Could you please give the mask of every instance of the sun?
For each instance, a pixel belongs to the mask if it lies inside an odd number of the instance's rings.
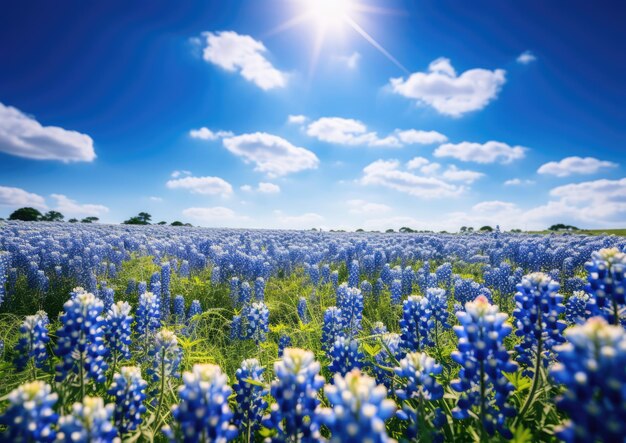
[[[303,11],[317,26],[324,28],[336,28],[346,23],[353,9],[354,4],[352,0],[301,0]]]

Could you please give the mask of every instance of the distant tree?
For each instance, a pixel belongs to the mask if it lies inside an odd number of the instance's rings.
[[[151,215],[145,212],[141,212],[136,216],[132,217],[127,220],[122,223],[124,224],[141,225],[145,225],[150,224],[151,219]]]
[[[51,210],[44,214],[41,219],[42,221],[59,222],[63,220],[64,218],[63,214],[57,211]]]
[[[70,223],[77,223],[78,221],[78,219],[74,218],[72,218],[67,221]]]
[[[465,226],[463,226],[460,228],[460,232],[463,233],[467,232],[468,228]]]
[[[444,230],[438,232],[441,234],[447,234],[448,232]]]
[[[84,218],[81,221],[81,223],[93,223],[99,221],[99,218],[97,217],[92,216]]]
[[[399,232],[404,233],[412,233],[417,232],[411,228],[407,227],[401,227],[399,230]]]
[[[467,232],[474,232],[474,228],[472,227],[468,227],[467,230]]]
[[[190,223],[185,223],[184,226],[187,227],[192,227],[194,226]]]
[[[552,231],[571,230],[578,230],[580,229],[574,226],[568,225],[567,225],[560,223],[559,224],[555,224],[549,227],[548,230]]]
[[[520,233],[523,231],[520,229],[511,229],[510,232],[513,233]]]
[[[494,229],[490,226],[486,225],[480,228],[480,231],[487,232],[492,232],[493,230]]]
[[[365,231],[361,228],[357,228],[355,232],[363,232]]]
[[[33,221],[37,221],[41,220],[43,216],[40,211],[31,207],[24,207],[14,211],[9,217],[9,220]]]
[[[179,221],[175,221],[171,223],[171,226],[183,226],[185,225],[181,222]]]
[[[384,232],[389,233],[393,233],[395,232],[394,229],[390,229],[392,228],[388,229]]]
[[[165,225],[168,223],[165,221],[161,221],[156,224],[160,225]]]

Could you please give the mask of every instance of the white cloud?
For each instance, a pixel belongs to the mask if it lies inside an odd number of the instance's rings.
[[[485,164],[498,162],[504,164],[510,163],[515,160],[524,158],[527,148],[519,146],[510,146],[505,143],[493,141],[489,141],[483,144],[468,142],[463,142],[455,144],[447,143],[440,146],[433,152],[436,157],[452,157],[465,162],[473,162]]]
[[[593,174],[604,168],[613,168],[618,166],[618,164],[610,161],[604,161],[591,157],[582,158],[577,156],[573,156],[562,159],[558,162],[553,161],[545,164],[540,167],[537,172],[540,174],[554,175],[558,177],[566,177],[575,174]]]
[[[306,134],[322,141],[335,144],[349,146],[391,147],[396,148],[401,147],[406,144],[428,144],[446,141],[447,139],[444,135],[434,131],[420,131],[412,129],[408,130],[397,130],[393,133],[385,137],[379,137],[377,133],[369,130],[365,124],[359,120],[337,117],[323,117],[308,124]]]
[[[305,123],[308,119],[305,115],[289,115],[288,118],[288,123],[291,124],[301,124]]]
[[[15,108],[0,103],[0,151],[15,156],[39,160],[58,160],[64,162],[92,162],[96,157],[92,138],[85,134],[55,126],[42,126],[38,121]]]
[[[440,170],[441,166],[439,163],[429,163],[429,164],[422,166],[420,169],[421,172],[426,175],[431,175],[435,174]]]
[[[458,76],[448,58],[440,58],[435,60],[430,64],[427,72],[417,72],[410,75],[407,79],[401,78],[393,78],[390,82],[392,91],[405,97],[417,100],[418,103],[429,105],[436,109],[439,113],[452,116],[460,116],[465,113],[484,108],[491,100],[495,99],[505,81],[505,70],[497,69],[493,71],[485,69],[470,69]]]
[[[407,169],[413,170],[415,169],[419,169],[424,166],[429,164],[430,162],[429,160],[423,157],[414,157],[414,158],[408,161],[406,165]]]
[[[363,168],[363,176],[360,181],[364,185],[379,185],[418,197],[427,198],[436,198],[458,196],[464,191],[464,187],[451,184],[434,177],[419,176],[410,172],[400,170],[400,162],[396,160],[378,160]]]
[[[361,58],[361,54],[355,51],[350,55],[345,55],[335,56],[336,59],[342,63],[343,63],[350,69],[356,69]]]
[[[229,131],[219,131],[215,132],[205,127],[199,129],[195,129],[191,130],[189,134],[193,138],[204,140],[211,140],[211,141],[226,137],[229,137],[233,135],[233,133]]]
[[[155,196],[150,196],[149,199],[150,201],[157,202],[162,202],[163,200],[163,198]]]
[[[537,58],[531,51],[527,50],[522,53],[517,57],[516,61],[521,64],[528,64],[536,60]]]
[[[231,72],[239,71],[242,76],[264,90],[284,87],[287,83],[287,74],[276,69],[265,57],[267,50],[263,43],[247,35],[241,35],[230,30],[216,33],[209,32],[204,34],[207,45],[204,50],[203,55],[204,60],[215,64]]]
[[[232,209],[224,207],[218,206],[216,207],[193,207],[185,209],[181,212],[184,216],[206,225],[224,227],[231,227],[240,223],[240,222],[249,220],[249,217],[237,215]]]
[[[99,217],[109,212],[109,208],[105,206],[97,204],[81,204],[61,194],[51,194],[51,197],[57,202],[54,209],[62,213],[67,216],[79,217],[94,216]]]
[[[191,171],[185,170],[176,170],[171,173],[171,177],[173,178],[177,178],[183,176],[187,176],[192,175]]]
[[[319,226],[325,219],[324,217],[316,213],[311,212],[300,215],[287,215],[279,210],[274,211],[275,220],[280,227],[288,229],[308,229]]]
[[[218,195],[227,196],[233,193],[232,186],[227,182],[221,178],[212,176],[198,177],[187,176],[182,178],[174,179],[167,181],[166,186],[170,189],[185,189],[194,194],[209,195]]]
[[[386,213],[391,211],[391,207],[385,204],[375,203],[360,199],[354,199],[346,201],[350,213],[362,215],[367,214],[379,214]]]
[[[250,134],[245,134],[223,139],[223,144],[230,152],[241,158],[247,163],[253,162],[256,166],[255,170],[266,173],[271,177],[275,177],[310,169],[316,169],[319,164],[319,160],[313,152],[301,147],[297,147],[280,137],[266,133],[257,132]]]
[[[427,131],[411,129],[402,131],[401,130],[397,130],[396,134],[401,141],[406,144],[428,144],[443,143],[448,140],[446,136],[436,131]]]
[[[455,182],[464,182],[470,184],[484,176],[484,174],[479,172],[468,170],[463,170],[459,169],[454,165],[450,165],[447,170],[443,172],[442,177],[447,180]]]
[[[244,185],[239,188],[245,192],[256,192],[264,194],[274,194],[279,193],[281,189],[278,185],[272,183],[264,182],[260,182],[256,188],[249,185]]]
[[[13,208],[28,207],[32,207],[37,209],[46,210],[47,208],[44,197],[37,194],[28,192],[20,188],[0,186],[0,206],[7,206]]]
[[[535,181],[531,180],[528,179],[524,180],[518,178],[515,178],[507,180],[504,183],[505,186],[513,186],[530,185],[535,183]]]

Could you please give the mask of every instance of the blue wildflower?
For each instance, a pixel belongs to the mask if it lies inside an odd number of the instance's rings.
[[[0,417],[0,424],[7,427],[4,433],[0,433],[0,440],[8,442],[53,442],[56,437],[55,427],[58,417],[53,409],[58,399],[57,393],[52,393],[50,386],[44,382],[37,380],[22,385],[10,392],[8,396],[9,405]]]
[[[242,362],[241,367],[237,369],[235,376],[237,381],[233,386],[236,401],[235,416],[235,423],[239,426],[243,425],[249,435],[256,430],[259,426],[264,413],[268,405],[264,398],[267,393],[266,388],[262,385],[263,381],[263,373],[265,369],[261,367],[257,359],[247,359]],[[251,380],[257,383],[251,383],[250,380]]]
[[[15,349],[17,353],[15,360],[16,370],[23,371],[32,359],[34,366],[38,368],[42,368],[48,357],[46,346],[50,340],[48,335],[47,322],[47,317],[43,318],[39,315],[32,315],[26,317],[19,330],[20,336]]]
[[[348,286],[354,288],[359,287],[360,269],[358,260],[353,260],[350,264],[348,272]]]
[[[253,339],[257,345],[258,343],[266,341],[266,335],[269,330],[269,311],[264,302],[257,302],[252,304],[246,312],[246,338]]]
[[[182,351],[178,345],[178,340],[175,334],[171,331],[167,329],[161,329],[154,337],[149,353],[152,358],[152,365],[147,372],[153,382],[166,380],[170,377],[179,377],[178,371],[182,355]]]
[[[185,298],[181,295],[175,295],[173,303],[173,308],[172,312],[174,319],[175,324],[181,324],[185,322]]]
[[[279,358],[283,356],[284,350],[286,348],[291,346],[292,342],[291,337],[285,334],[281,334],[279,338],[278,345],[278,356]]]
[[[63,443],[108,443],[119,442],[116,429],[111,422],[114,410],[114,404],[109,404],[105,405],[101,397],[83,397],[82,403],[73,403],[71,415],[62,416],[59,420],[59,428],[56,442]]]
[[[361,368],[364,356],[359,349],[359,344],[357,340],[339,336],[336,339],[328,354],[331,361],[328,369],[332,372],[344,375],[351,370],[357,368]]]
[[[402,301],[402,284],[401,280],[396,279],[392,281],[390,292],[391,294],[391,305],[394,306],[399,305]]]
[[[255,281],[254,288],[254,296],[257,301],[264,301],[266,284],[265,279],[262,277],[258,277]]]
[[[135,366],[130,366],[126,367],[122,367],[119,372],[114,374],[112,383],[107,393],[115,398],[115,406],[113,414],[113,420],[120,433],[124,434],[130,431],[134,431],[142,422],[142,415],[146,412],[146,408],[143,403],[146,398],[145,390],[147,386],[147,382],[142,378],[140,368]]]
[[[143,337],[146,342],[150,335],[154,333],[161,326],[160,315],[160,309],[159,307],[160,301],[156,295],[150,292],[144,292],[139,297],[139,301],[136,316],[135,331],[139,337]]]
[[[131,343],[131,324],[134,318],[130,315],[131,305],[124,301],[119,301],[109,309],[105,321],[105,337],[111,359],[113,363],[113,371],[115,368],[116,364],[120,358],[125,359],[130,358],[130,352],[129,347]]]
[[[588,282],[589,280],[588,292],[594,295],[595,304],[605,318],[612,324],[617,325],[622,321],[626,323],[626,300],[626,254],[620,251],[616,248],[604,249],[592,253],[592,260],[584,265],[588,272]]]
[[[303,324],[307,324],[311,321],[310,316],[308,310],[307,302],[306,298],[302,297],[300,297],[298,301],[297,308],[298,317]]]
[[[245,337],[245,334],[243,328],[243,323],[241,315],[234,315],[232,318],[230,330],[230,340],[236,340],[241,339]]]
[[[341,309],[333,306],[326,309],[324,316],[322,330],[322,349],[327,351],[331,348],[338,336],[343,335],[344,328],[343,317]]]
[[[565,308],[565,318],[568,325],[583,324],[588,319],[587,307],[590,301],[590,295],[583,291],[575,291],[567,300]]]
[[[347,334],[351,337],[356,336],[362,327],[363,307],[363,296],[360,289],[347,287],[343,284],[338,288],[337,295],[337,305],[341,310],[343,318],[343,326]]]
[[[433,326],[432,314],[432,310],[426,297],[411,295],[403,303],[403,317],[400,321],[402,336],[402,347],[407,351],[420,351],[427,346],[434,346],[430,337]]]

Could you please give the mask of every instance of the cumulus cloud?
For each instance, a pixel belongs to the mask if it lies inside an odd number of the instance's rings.
[[[576,174],[584,175],[585,174],[593,174],[604,168],[614,168],[618,166],[618,164],[610,161],[604,161],[591,157],[585,157],[571,156],[563,159],[557,162],[553,161],[542,165],[537,171],[539,174],[554,175],[558,177],[565,177]]]
[[[244,185],[240,187],[241,190],[247,192],[251,192],[255,191],[259,193],[266,194],[274,194],[279,193],[281,189],[278,185],[272,183],[264,182],[260,182],[256,188],[249,185]]]
[[[470,184],[484,176],[484,174],[476,171],[467,170],[463,170],[458,168],[454,165],[450,165],[447,170],[442,173],[442,177],[448,181],[459,182],[464,182]]]
[[[519,159],[524,158],[527,148],[520,146],[510,146],[505,143],[494,141],[489,141],[483,144],[470,142],[463,142],[455,144],[451,143],[447,143],[440,146],[433,152],[436,157],[450,157],[467,162],[473,162],[485,164],[498,162],[503,164],[507,164]]]
[[[516,61],[521,64],[528,64],[536,60],[537,58],[531,51],[527,50],[522,53],[517,57]]]
[[[229,131],[217,131],[215,132],[205,127],[200,128],[191,130],[189,134],[193,138],[204,140],[211,140],[211,141],[226,137],[229,137],[233,135],[233,133]]]
[[[109,208],[99,204],[81,204],[61,194],[51,194],[51,196],[56,202],[54,209],[62,213],[67,216],[79,217],[94,216],[99,217],[109,212]]]
[[[350,213],[362,215],[377,214],[387,213],[387,212],[391,211],[391,207],[385,204],[370,202],[365,200],[359,199],[351,199],[346,202]]]
[[[257,132],[258,133],[245,134],[223,139],[223,146],[233,154],[243,159],[244,163],[255,163],[255,170],[266,173],[270,177],[281,176],[309,169],[316,169],[320,161],[314,153],[304,148],[295,146],[281,137],[267,133]]]
[[[177,178],[183,176],[187,176],[192,175],[191,171],[185,170],[176,170],[171,173],[171,177],[173,178]]]
[[[407,169],[413,170],[415,169],[419,169],[424,166],[429,164],[430,162],[429,160],[423,157],[414,157],[414,158],[408,161],[406,165]]]
[[[363,168],[363,176],[360,180],[361,184],[366,185],[376,185],[386,187],[392,189],[418,197],[427,198],[436,198],[458,196],[464,191],[464,187],[451,184],[435,177],[417,175],[411,172],[400,170],[400,161],[394,160],[378,160]]]
[[[236,214],[232,209],[220,206],[214,207],[193,207],[185,209],[181,212],[184,216],[202,224],[215,227],[231,227],[249,219],[249,217]]]
[[[11,208],[30,207],[42,210],[46,210],[47,208],[45,198],[37,194],[28,192],[20,188],[12,187],[0,186],[0,206],[6,206]]]
[[[360,53],[356,52],[356,51],[349,55],[345,55],[335,56],[335,59],[342,63],[347,67],[350,69],[354,69],[357,68],[361,57]]]
[[[523,180],[518,178],[514,178],[512,179],[506,180],[504,183],[505,186],[517,186],[534,184],[536,182],[535,181],[528,179]]]
[[[291,124],[302,124],[306,122],[307,121],[307,117],[304,115],[289,115],[288,118],[288,123]]]
[[[393,78],[390,82],[392,91],[407,98],[414,99],[419,103],[429,105],[442,114],[458,117],[468,112],[482,109],[491,101],[496,98],[502,86],[505,82],[505,71],[501,69],[492,70],[482,69],[470,69],[458,75],[447,58],[440,58],[431,62],[427,72],[417,72],[410,75],[407,79],[401,78]]]
[[[277,224],[281,227],[287,229],[309,229],[313,227],[317,227],[324,222],[325,218],[317,213],[310,212],[299,215],[288,215],[277,209],[274,213],[274,217]]]
[[[189,190],[192,194],[211,195],[217,195],[228,196],[232,194],[233,190],[231,185],[226,181],[219,177],[207,176],[201,177],[188,176],[181,178],[173,179],[166,182],[167,189],[182,189]]]
[[[92,138],[88,135],[54,126],[42,126],[38,121],[15,108],[0,103],[0,152],[20,157],[39,160],[56,160],[64,162],[92,162],[96,157]]]
[[[339,117],[324,117],[312,122],[307,126],[306,131],[307,135],[314,137],[321,141],[340,145],[349,146],[389,147],[396,148],[401,147],[407,144],[431,144],[446,141],[447,139],[444,135],[434,131],[421,131],[413,129],[407,130],[395,130],[392,134],[380,138],[377,132],[369,131],[366,125],[359,120]]]
[[[239,72],[247,80],[254,83],[263,90],[285,87],[287,83],[287,74],[276,69],[265,57],[267,50],[263,43],[247,35],[241,35],[232,31],[224,31],[215,33],[210,32],[203,34],[206,38],[206,46],[203,53],[204,60],[217,65],[230,72]]]
[[[149,199],[150,201],[155,202],[162,202],[163,200],[163,198],[156,196],[150,196]]]

